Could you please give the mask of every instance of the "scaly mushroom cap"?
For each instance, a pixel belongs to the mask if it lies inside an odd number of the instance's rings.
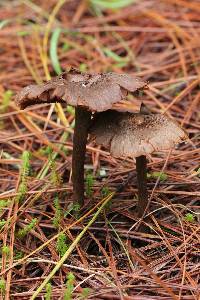
[[[138,157],[142,155],[146,155],[156,151],[169,149],[181,141],[186,139],[187,137],[184,131],[172,120],[165,115],[157,114],[149,114],[149,115],[138,113],[120,112],[109,110],[105,112],[97,114],[94,118],[90,130],[91,138],[95,139],[96,143],[110,149],[111,155],[118,157]]]
[[[124,74],[108,73],[91,74],[87,73],[83,74],[73,69],[68,72],[63,73],[59,76],[51,80],[44,84],[38,85],[31,85],[24,88],[16,97],[16,102],[22,109],[30,105],[44,103],[65,102],[70,105],[75,106],[82,106],[90,110],[100,112],[112,108],[113,104],[121,101],[126,95],[128,91],[134,92],[147,86],[147,83],[136,77]]]

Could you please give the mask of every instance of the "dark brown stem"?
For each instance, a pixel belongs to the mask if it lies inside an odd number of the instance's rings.
[[[84,164],[85,160],[86,146],[88,134],[88,129],[90,124],[91,116],[91,112],[90,112],[85,109],[80,107],[76,107],[75,110],[75,124],[73,142],[72,168],[73,193],[73,204],[77,204],[81,207],[83,206],[84,202]]]
[[[142,217],[148,205],[148,200],[147,181],[147,161],[146,156],[143,155],[136,158],[136,169],[137,173],[138,189],[138,216],[141,217]]]

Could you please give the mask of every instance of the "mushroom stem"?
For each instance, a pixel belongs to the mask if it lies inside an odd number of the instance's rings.
[[[147,161],[146,156],[142,155],[143,156],[136,157],[136,169],[137,173],[138,191],[138,216],[141,217],[142,217],[148,205],[148,200],[147,181]]]
[[[88,128],[90,123],[91,117],[91,112],[87,111],[86,109],[79,106],[75,108],[75,124],[73,140],[73,144],[72,165],[72,171],[73,193],[73,202],[74,204],[78,204],[79,207],[82,207],[84,203],[84,165],[86,149],[86,146],[88,134]]]

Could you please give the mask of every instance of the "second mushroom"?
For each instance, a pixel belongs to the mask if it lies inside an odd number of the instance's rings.
[[[176,122],[164,115],[160,114],[148,114],[142,105],[141,113],[120,112],[109,110],[105,112],[97,114],[93,120],[90,130],[91,137],[95,140],[97,144],[101,145],[109,149],[112,156],[120,158],[132,157],[136,159],[136,166],[138,186],[138,216],[142,217],[147,207],[148,203],[147,180],[147,161],[146,156],[155,151],[166,150],[171,148],[176,144],[186,139],[186,134]]]
[[[82,206],[84,202],[84,165],[87,139],[88,135],[88,129],[90,125],[92,112],[102,112],[113,108],[113,105],[118,103],[123,99],[124,99],[128,92],[132,93],[144,88],[146,86],[146,82],[133,76],[124,74],[108,73],[99,73],[95,74],[85,73],[81,73],[76,70],[72,69],[68,72],[65,72],[44,84],[38,85],[31,85],[26,87],[17,95],[16,100],[17,103],[22,109],[28,106],[43,103],[50,103],[61,102],[75,107],[75,125],[73,141],[72,171],[73,191],[73,203]]]

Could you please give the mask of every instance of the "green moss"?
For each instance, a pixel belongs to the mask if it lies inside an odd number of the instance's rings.
[[[53,219],[53,225],[56,227],[54,228],[59,228],[62,218],[62,210],[59,202],[59,198],[57,196],[54,200],[55,213]]]
[[[17,237],[22,238],[26,236],[31,230],[35,228],[36,225],[38,220],[36,219],[38,218],[33,218],[29,224],[24,227],[24,228],[19,230],[17,234]]]
[[[70,272],[67,276],[66,287],[66,289],[64,293],[64,298],[62,299],[66,300],[70,300],[74,299],[72,297],[73,290],[74,288],[75,276],[73,275],[74,274]]]
[[[168,175],[162,172],[155,172],[157,171],[150,173],[147,174],[147,178],[152,178],[157,179],[158,177],[161,182],[162,180],[162,182],[167,180],[168,179]]]
[[[30,156],[31,156],[30,152],[26,151],[24,151],[22,155],[22,165],[20,173],[20,182],[18,190],[18,194],[16,198],[16,199],[18,202],[22,202],[26,194],[27,190],[27,178],[30,172]]]
[[[2,254],[6,255],[7,259],[10,255],[10,247],[6,245],[4,245],[1,249]]]
[[[184,218],[185,220],[186,221],[191,223],[195,221],[194,215],[191,213],[187,213]]]
[[[5,113],[7,110],[9,106],[11,99],[13,95],[13,91],[9,90],[5,91],[2,97],[2,106],[1,104],[0,109],[1,113]]]
[[[60,256],[62,257],[68,249],[69,248],[69,244],[66,242],[68,241],[67,237],[64,233],[60,233],[58,237],[56,245],[56,249]]]
[[[5,295],[6,287],[6,282],[3,277],[2,279],[1,277],[0,282],[0,290],[2,295]]]
[[[87,197],[92,197],[93,193],[94,178],[93,174],[89,173],[86,175],[86,181],[85,186],[86,184],[86,191],[85,189]]]
[[[52,287],[51,283],[47,283],[46,288],[45,300],[51,300],[52,298]]]

